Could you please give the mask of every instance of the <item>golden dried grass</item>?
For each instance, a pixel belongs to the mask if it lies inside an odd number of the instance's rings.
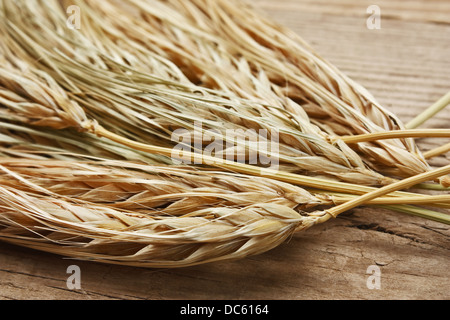
[[[324,210],[319,207],[333,205],[333,200],[325,196],[315,196],[302,188],[270,179],[211,171],[199,171],[191,167],[151,166],[116,160],[79,160],[84,157],[80,154],[77,161],[24,158],[0,158],[0,240],[75,258],[118,264],[147,267],[180,267],[216,261],[241,258],[267,251],[279,245],[296,232],[304,230],[323,222],[352,206],[353,200],[340,206]],[[383,193],[383,188],[375,192]]]
[[[0,159],[0,206],[2,210],[0,217],[0,238],[5,241],[81,259],[92,259],[96,261],[150,267],[179,267],[220,260],[241,258],[266,251],[280,244],[296,231],[303,230],[319,222],[326,213],[322,211],[303,212],[319,205],[323,202],[301,188],[267,179],[216,172],[203,172],[188,168],[161,167],[135,164],[110,160],[90,162],[80,162],[53,160]]]
[[[142,15],[141,21],[131,14],[119,14],[125,10],[114,2],[99,3],[87,1],[76,2],[83,10],[83,27],[75,33],[65,27],[65,14],[58,2],[47,2],[36,9],[25,2],[4,3],[5,21],[3,28],[10,48],[14,48],[14,52],[4,53],[14,68],[27,63],[27,70],[32,72],[33,67],[46,71],[72,97],[70,104],[79,103],[88,114],[109,130],[141,142],[171,146],[171,132],[180,127],[194,131],[195,121],[203,121],[206,129],[266,129],[279,132],[280,158],[284,170],[331,178],[366,185],[386,185],[394,180],[379,173],[389,171],[391,177],[411,175],[428,170],[428,166],[410,138],[358,144],[357,150],[365,149],[369,154],[362,157],[344,143],[337,140],[331,145],[328,140],[329,135],[343,134],[342,130],[325,130],[320,126],[338,124],[347,128],[362,128],[359,133],[386,131],[372,122],[370,114],[390,130],[402,122],[374,102],[361,115],[361,102],[348,105],[344,102],[365,97],[358,85],[351,89],[345,77],[313,53],[299,38],[295,47],[296,66],[310,69],[292,70],[294,54],[285,47],[295,41],[283,34],[287,30],[277,28],[266,20],[255,21],[255,14],[248,13],[247,28],[255,28],[254,23],[262,23],[262,34],[275,34],[274,38],[286,40],[282,51],[278,44],[265,41],[265,46],[250,37],[253,33],[248,30],[236,30],[239,26],[228,26],[255,47],[244,47],[222,29],[233,21],[223,16],[235,14],[236,8],[219,0],[203,7],[220,12],[191,16],[201,14],[202,2],[156,2],[150,7],[141,1],[134,1],[126,5]],[[266,68],[277,64],[282,75],[301,73],[301,79],[311,86],[309,94],[315,97],[315,102],[304,95],[303,104],[283,92],[276,79],[269,75],[275,72]],[[79,111],[65,110],[57,116],[67,115],[65,126],[87,124]],[[334,118],[315,123],[307,112],[312,109],[334,114]],[[38,124],[58,126],[53,116]],[[211,80],[194,80],[194,71]],[[285,84],[291,89],[300,84],[291,83],[288,77]],[[16,19],[19,11],[21,15],[30,16],[30,20]],[[203,27],[196,25],[200,18],[206,23]],[[337,83],[334,89],[327,87],[333,80]],[[344,123],[339,121],[342,112],[346,114]],[[340,92],[343,96],[329,97],[333,93]],[[385,168],[370,169],[376,164]],[[290,57],[278,56],[283,51]],[[134,25],[123,29],[122,25]],[[262,61],[261,54],[268,60]]]
[[[406,210],[402,203],[433,204],[438,207],[449,207],[448,197],[418,195],[395,191],[450,173],[449,166],[432,171],[399,119],[379,105],[369,93],[315,53],[304,41],[288,30],[269,21],[235,0],[152,1],[132,0],[124,6],[117,2],[75,1],[83,10],[82,30],[67,30],[65,10],[66,1],[44,1],[0,1],[0,155],[0,238],[10,242],[77,258],[137,266],[176,267],[248,256],[266,251],[280,244],[296,232],[326,221],[353,207],[369,203],[387,205],[398,210]],[[222,171],[209,168],[167,166],[173,145],[170,134],[177,128],[190,129],[194,135],[196,122],[202,122],[206,129],[268,129],[279,133],[281,172],[276,172],[228,161],[217,165]],[[419,209],[410,209],[415,214],[449,223],[448,215]],[[372,141],[374,136],[390,134],[394,130],[402,134],[401,138]],[[294,184],[321,189],[316,195]],[[378,189],[358,185],[388,185]],[[415,176],[396,183],[396,177]],[[336,196],[324,189],[343,192]]]

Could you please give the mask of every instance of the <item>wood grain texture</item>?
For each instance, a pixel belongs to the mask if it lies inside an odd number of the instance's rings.
[[[267,253],[239,261],[225,262],[180,269],[140,269],[69,260],[53,255],[0,243],[0,299],[241,299],[449,299],[450,233],[449,226],[384,210],[360,208],[347,213],[339,218],[296,235],[283,245]],[[406,122],[446,93],[450,87],[450,3],[443,0],[372,1],[341,0],[337,1],[289,0],[253,0],[260,10],[297,32],[314,47],[316,51],[370,91],[380,103],[394,112]],[[366,29],[367,6],[372,4],[380,5],[382,16],[382,30]],[[66,268],[73,263],[81,267],[81,290],[70,291],[66,285]],[[369,290],[366,285],[367,277],[366,271],[369,265],[378,265],[381,270],[381,290]],[[426,123],[424,127],[449,128],[450,107]],[[440,139],[422,139],[417,142],[424,151],[447,141]],[[450,163],[450,155],[435,158],[432,162],[436,166]]]

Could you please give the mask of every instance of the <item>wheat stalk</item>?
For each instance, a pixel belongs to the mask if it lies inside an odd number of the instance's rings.
[[[406,138],[418,138],[431,137],[439,138],[450,137],[450,129],[407,129],[403,130],[395,130],[387,132],[380,132],[360,135],[356,135],[336,137],[330,137],[331,141],[334,142],[341,140],[347,144],[351,144],[370,141],[376,141],[385,139]]]
[[[203,83],[214,84],[219,76],[215,76],[218,71],[222,80],[230,69],[235,75],[240,73],[232,63],[221,63],[223,56],[230,52],[234,54],[234,59],[239,60],[242,55],[257,75],[264,71],[277,93],[285,91],[284,96],[300,103],[284,107],[307,112],[313,123],[322,128],[326,132],[338,135],[360,134],[404,128],[397,117],[380,106],[366,90],[349,79],[333,66],[319,56],[300,38],[291,31],[264,18],[241,1],[201,0],[187,2],[178,0],[163,2],[157,2],[157,6],[141,0],[133,0],[141,15],[146,14],[146,22],[158,18],[151,26],[132,19],[139,27],[139,35],[148,38],[152,46],[160,46],[170,53],[169,58],[176,60],[177,55],[181,55],[192,64],[191,75],[197,69],[201,69],[200,77]],[[412,175],[426,170],[426,164],[411,140],[397,140],[382,143],[358,145],[358,150],[366,155],[364,160],[373,164],[378,171],[382,170],[380,163],[398,169],[387,171]],[[238,82],[230,87],[240,87],[242,77],[238,77]],[[124,30],[130,38],[134,30]],[[113,17],[114,6],[110,6],[110,17]],[[209,58],[208,64],[197,61]],[[173,45],[167,44],[167,39],[172,39]],[[201,66],[216,66],[208,70]],[[183,69],[190,68],[184,61]],[[163,37],[159,38],[157,33],[163,33]],[[218,81],[222,88],[223,81]],[[115,20],[116,24],[124,22]],[[204,78],[213,80],[205,82]]]
[[[134,149],[168,156],[172,156],[172,150],[168,148],[146,145],[129,140],[105,130],[94,121],[88,119],[83,110],[76,102],[67,99],[63,94],[59,95],[60,88],[49,87],[49,83],[53,86],[57,86],[55,82],[45,73],[37,73],[38,76],[28,73],[26,78],[13,70],[9,73],[5,73],[9,78],[3,77],[5,87],[15,89],[20,88],[21,93],[27,88],[26,95],[31,102],[28,101],[22,97],[7,101],[3,102],[10,108],[6,109],[7,114],[13,110],[18,110],[26,116],[24,121],[40,125],[43,123],[51,124],[56,123],[56,128],[63,127],[61,128],[73,126],[74,120],[79,122],[76,126],[77,128],[87,130],[98,135],[108,138],[121,144],[127,145]],[[301,184],[316,188],[324,188],[330,190],[357,193],[363,193],[365,189],[361,187],[353,185],[335,183],[318,179],[288,173],[278,172],[261,168],[253,168],[247,165],[228,161],[216,161],[218,159],[201,156],[202,163],[214,163],[222,168],[239,172],[260,175],[262,174],[269,177],[287,182]],[[63,110],[58,110],[59,106],[54,104],[49,104],[48,101],[55,101],[61,104]],[[32,121],[38,115],[36,122]],[[45,92],[44,98],[40,95]],[[9,93],[4,96],[12,96]],[[47,105],[37,104],[39,103],[44,103]],[[72,117],[75,113],[76,117]]]
[[[434,179],[440,177],[444,175],[450,174],[450,165],[440,168],[427,172],[402,180],[369,193],[352,200],[333,208],[326,211],[332,216],[335,217],[341,213],[360,205],[366,203],[366,202],[394,191],[400,190],[405,188],[409,188],[419,183],[421,183],[430,179]]]
[[[0,158],[0,206],[3,212],[0,218],[0,238],[5,241],[78,259],[146,267],[179,267],[230,259],[242,258],[267,251],[279,245],[296,232],[301,231],[328,220],[331,214],[337,216],[340,206],[324,211],[314,209],[321,205],[330,204],[327,199],[316,197],[302,188],[268,179],[210,171],[198,171],[191,168],[153,166],[110,160],[75,162],[71,161]]]
[[[45,62],[39,66],[43,68],[48,67],[53,70],[52,75],[57,77],[59,82],[65,82],[65,86],[71,88],[76,92],[83,91],[101,90],[91,93],[104,98],[100,100],[87,98],[83,95],[84,107],[97,116],[101,114],[109,120],[113,116],[126,117],[130,119],[127,128],[112,125],[110,129],[115,128],[124,134],[140,141],[146,141],[150,134],[166,138],[171,129],[164,126],[169,123],[172,127],[183,125],[188,128],[192,128],[192,120],[207,118],[212,128],[220,127],[223,122],[232,120],[231,125],[246,128],[250,126],[268,128],[277,128],[281,126],[281,139],[288,142],[281,151],[281,160],[295,166],[290,170],[296,170],[300,167],[307,172],[323,175],[331,175],[335,178],[370,185],[388,184],[392,181],[367,168],[364,162],[371,162],[366,159],[362,160],[344,144],[330,146],[326,141],[326,135],[315,126],[311,126],[303,109],[293,104],[292,99],[281,98],[274,94],[273,85],[264,79],[264,73],[262,69],[260,73],[263,77],[259,78],[248,73],[251,69],[238,70],[241,75],[238,79],[243,81],[233,87],[243,86],[248,93],[246,97],[250,97],[258,101],[265,100],[274,105],[269,109],[264,105],[255,107],[254,103],[244,112],[243,100],[233,101],[239,103],[235,113],[226,108],[232,101],[217,101],[217,93],[212,96],[207,96],[200,101],[191,95],[186,100],[186,95],[180,96],[178,91],[175,96],[170,94],[166,89],[157,91],[158,96],[146,92],[147,88],[155,93],[155,85],[149,86],[150,80],[159,84],[167,84],[168,80],[153,77],[155,70],[164,70],[158,73],[168,75],[178,81],[178,89],[180,83],[187,85],[187,80],[181,76],[181,71],[168,62],[155,54],[161,53],[160,49],[153,53],[138,43],[127,41],[126,35],[120,38],[119,30],[112,29],[111,23],[115,21],[109,21],[107,13],[101,24],[95,23],[98,13],[94,14],[97,9],[100,13],[102,8],[108,8],[108,10],[122,10],[109,4],[102,5],[99,9],[92,2],[93,10],[83,2],[78,3],[87,13],[87,18],[82,21],[89,25],[82,30],[87,30],[87,36],[83,37],[80,32],[65,35],[51,34],[51,25],[62,25],[64,21],[60,10],[55,10],[55,5],[42,4],[43,10],[36,13],[26,4],[20,3],[22,12],[28,10],[29,14],[40,20],[39,15],[48,15],[48,8],[54,9],[46,21],[41,22],[43,31],[51,36],[44,45],[37,34],[33,34],[36,28],[12,24],[13,20],[9,18],[8,24],[4,26],[6,33],[10,33],[17,43],[10,46],[15,48],[14,54],[19,55],[22,61],[34,61],[33,55]],[[406,151],[398,149],[396,153],[397,166],[402,167],[401,172],[409,171],[409,175],[414,174],[425,168],[422,160],[421,165],[406,165],[403,161],[412,161],[418,156],[414,154],[408,156]],[[54,41],[54,45],[79,62],[68,61],[65,56],[58,56],[57,52],[49,52],[45,48],[50,40]],[[104,73],[104,77],[94,78],[87,83],[86,75],[80,83],[79,69],[83,69],[86,72],[93,71],[93,67],[96,75]],[[364,147],[385,160],[392,156],[392,149],[382,152],[371,146]],[[122,72],[133,72],[120,79],[120,73],[105,73],[104,67],[112,69],[122,68]],[[23,55],[17,52],[20,48],[20,42],[24,42],[27,48],[33,47],[35,52],[31,52],[32,57],[29,57],[29,50]],[[12,18],[18,8],[4,3],[6,13],[7,11]],[[133,61],[140,61],[139,66],[145,66],[137,69],[134,64],[132,69],[124,67],[124,59],[129,64]],[[92,43],[96,44],[101,41],[104,51],[97,54]],[[258,86],[246,88],[243,84],[245,77]],[[148,102],[164,110],[156,110],[141,102],[146,96]],[[101,69],[96,69],[91,65],[82,64],[88,59],[93,60]],[[190,92],[199,91],[206,95],[204,87],[191,87]],[[127,51],[116,43],[125,43],[135,50]],[[136,32],[139,32],[141,25],[128,16],[124,15],[130,19],[129,23],[136,22]],[[151,61],[147,58],[141,62],[137,57],[141,58],[144,52],[151,56]],[[118,65],[102,56],[108,54],[116,62],[120,60]],[[152,71],[152,78],[138,73],[147,71]],[[132,86],[124,82],[131,79],[140,86]],[[104,89],[111,87],[111,79],[114,79],[114,92]],[[286,120],[294,118],[295,122],[286,127]],[[237,93],[225,87],[220,87],[221,91]],[[74,48],[65,38],[73,36],[70,43],[76,43]],[[215,105],[205,104],[205,100],[213,100]],[[275,122],[266,120],[278,114]],[[195,113],[189,104],[196,103]],[[109,111],[104,110],[105,103],[110,106]],[[179,100],[184,101],[189,105],[180,105]],[[149,124],[157,124],[157,128],[150,128]],[[399,173],[397,169],[392,169],[391,174]],[[131,122],[137,123],[132,128],[128,127]],[[204,31],[198,29],[197,32],[204,36]],[[66,65],[73,64],[72,68],[66,69]],[[135,110],[130,114],[130,104]],[[91,30],[96,30],[95,36],[92,36]],[[177,51],[185,59],[187,55]],[[121,90],[123,94],[118,96],[117,90]],[[130,94],[130,90],[138,92],[138,96],[134,93]],[[136,111],[140,113],[139,119],[135,115]],[[183,119],[178,118],[180,113],[184,115]],[[145,132],[138,133],[144,127],[146,128]],[[147,116],[142,122],[143,113]],[[183,66],[181,70],[185,71],[187,66]],[[176,61],[176,57],[171,57],[172,61]],[[193,63],[197,69],[200,65]],[[96,84],[102,88],[94,88]],[[262,114],[256,118],[254,114]],[[364,127],[372,127],[365,123]],[[165,134],[161,134],[161,130],[165,130]],[[379,163],[387,162],[379,159]],[[203,65],[209,65],[206,60]],[[215,116],[214,122],[210,117]],[[177,109],[174,115],[173,108]],[[324,165],[317,166],[318,162]],[[190,33],[195,32],[190,28]],[[119,23],[123,26],[123,20]],[[160,96],[164,94],[164,100]],[[203,109],[199,114],[199,108]],[[194,38],[200,36],[195,34]],[[220,53],[225,55],[226,51]],[[175,104],[173,98],[177,99]],[[112,12],[108,12],[110,17]],[[200,116],[204,112],[204,117]]]
[[[414,119],[407,123],[405,127],[408,129],[414,129],[420,126],[428,120],[434,116],[450,104],[450,92],[448,92],[432,105],[414,118]]]
[[[9,47],[3,47],[5,67],[3,82],[5,87],[4,94],[4,104],[8,106],[5,117],[11,116],[13,110],[13,118],[36,125],[45,125],[57,128],[74,126],[79,129],[87,130],[141,150],[165,155],[169,155],[169,148],[149,146],[133,142],[105,130],[94,121],[89,120],[83,109],[76,101],[83,101],[83,99],[72,100],[68,98],[67,94],[50,75],[39,70],[34,70],[27,65],[23,71],[23,63],[33,59],[25,52],[20,55],[20,60],[15,59],[9,48],[19,49],[20,44],[10,39]],[[365,182],[370,184],[384,184],[391,182],[363,168],[348,171],[344,166],[324,160],[320,161],[313,157],[303,157],[297,161],[299,165],[307,168],[316,167],[323,168],[321,172],[327,174],[331,172],[334,174],[357,183]],[[87,85],[79,81],[79,69],[86,72],[91,71],[91,66],[69,60],[64,56],[58,56],[62,61],[72,65],[70,70],[74,81],[67,80],[71,73],[63,74],[63,70],[57,69],[52,75],[59,75],[66,86],[74,88],[76,96],[79,89],[74,82],[77,81],[77,85]],[[95,86],[97,81],[102,80],[106,86],[127,91],[136,90],[141,95],[146,94],[138,88],[129,85],[120,79],[121,74],[110,72],[101,77],[89,82],[85,90],[89,90],[89,86]],[[143,109],[131,110],[126,105],[131,100],[120,96],[109,96],[104,92],[100,91],[94,95],[102,95],[102,99],[96,103],[108,104],[115,103],[119,99],[123,99],[123,106],[119,106],[117,111],[124,110],[118,115],[129,116],[129,111],[133,114]],[[52,61],[54,54],[48,53],[44,47],[32,42],[30,48],[34,48],[45,63],[52,66],[56,63],[62,63],[58,60]],[[305,179],[298,175],[287,174],[264,171],[272,177],[291,182],[304,183]],[[8,24],[4,26],[5,30],[13,30],[16,37],[26,42],[31,41],[29,36],[15,26]],[[225,162],[227,169],[254,174],[254,170],[248,167],[237,164]],[[136,137],[134,128],[123,122],[119,122],[118,130],[125,135]],[[132,78],[138,82],[140,76],[146,81],[153,81],[160,85],[167,84],[168,80],[138,74],[139,78]],[[360,163],[357,157],[350,161],[348,157],[340,158],[331,152],[331,159],[352,165]],[[161,100],[158,95],[174,95],[180,92],[158,90],[156,95],[151,95],[156,102]],[[325,181],[307,179],[306,185],[315,187],[319,184],[327,184]],[[174,116],[162,122],[167,123],[181,121]],[[148,119],[145,123],[137,122],[140,126],[150,123],[158,123],[153,119]],[[9,90],[25,92],[26,97],[19,96]],[[56,44],[62,43],[67,45],[64,38],[57,38]],[[84,93],[83,96],[90,104],[94,102],[85,97],[94,93]],[[324,145],[317,136],[309,139]],[[347,186],[339,185],[348,190],[362,189]],[[184,88],[185,84],[173,84],[177,89]],[[106,108],[90,110],[96,114]],[[186,94],[175,96],[179,99],[186,98]],[[144,89],[148,88],[145,82],[140,84]],[[335,184],[329,184],[327,188],[334,188]],[[340,149],[346,149],[345,145],[340,144]],[[156,110],[158,116],[165,113]],[[190,101],[198,101],[189,96]],[[367,179],[367,174],[371,177],[369,183]],[[206,101],[201,101],[200,105],[204,105]],[[171,103],[171,107],[180,107]],[[189,111],[185,106],[182,111]],[[167,97],[161,101],[168,102]],[[112,122],[109,116],[107,123]],[[158,134],[154,130],[149,133]],[[86,38],[81,43],[86,44]],[[78,56],[87,58],[79,53]],[[132,76],[126,75],[127,80]],[[160,122],[158,129],[162,129]],[[97,70],[99,74],[103,70]],[[63,63],[62,68],[66,68]]]
[[[237,196],[232,196],[241,202],[250,205],[253,201],[261,202],[263,198],[274,202],[276,197],[283,196],[277,203],[295,207],[305,202],[309,206],[341,204],[354,198],[347,195],[320,191],[316,195],[316,190],[311,190],[311,195],[307,193],[301,188],[272,179],[255,177],[253,181],[246,175],[220,173],[210,170],[194,170],[183,167],[169,166],[151,166],[121,161],[110,161],[100,158],[77,155],[77,162],[70,160],[61,160],[49,161],[50,155],[42,151],[39,155],[46,155],[48,159],[38,159],[34,157],[35,153],[28,153],[24,152],[20,158],[0,158],[0,163],[5,168],[26,178],[33,185],[41,187],[50,192],[69,197],[103,204],[112,203],[115,207],[132,211],[154,206],[153,200],[158,203],[162,200],[169,202],[184,195],[216,197],[227,199],[227,187],[232,190],[236,190],[240,180],[245,180],[245,190],[253,190],[252,193],[241,193]],[[380,197],[366,204],[420,204],[439,203],[446,207],[450,200],[446,195],[418,195],[411,193],[403,193],[399,197]],[[200,191],[187,193],[174,184],[170,184],[168,180],[180,183],[194,178],[198,180],[194,187]],[[181,205],[176,205],[171,208],[171,215],[180,215],[185,214]],[[3,174],[1,179],[2,185],[14,186],[15,182],[9,181],[8,175]],[[161,199],[153,196],[150,202],[146,202],[145,194],[156,194],[158,189],[161,193]],[[198,202],[193,204],[199,207],[205,204],[211,205],[215,203]],[[161,190],[160,182],[164,182],[168,185]],[[230,207],[234,203],[224,203],[222,199],[222,203]],[[266,193],[266,189],[273,190]],[[73,153],[67,155],[74,157]],[[185,179],[183,175],[189,177]]]
[[[67,86],[74,87],[75,93],[70,93],[77,98],[79,92],[87,92],[78,102],[99,121],[105,119],[102,123],[110,129],[135,140],[148,143],[151,136],[158,136],[165,146],[174,142],[169,141],[173,130],[180,127],[196,130],[193,126],[196,120],[205,122],[208,128],[261,129],[273,129],[280,130],[281,152],[282,161],[291,164],[290,171],[294,170],[332,176],[349,181],[351,175],[354,182],[372,185],[386,184],[392,180],[367,169],[365,165],[351,149],[344,145],[337,147],[331,145],[319,134],[320,130],[308,125],[308,122],[298,117],[295,127],[285,125],[284,115],[288,120],[290,115],[274,107],[269,107],[235,97],[225,98],[226,93],[220,91],[209,95],[204,88],[191,85],[179,88],[183,83],[142,75],[135,72],[124,76],[120,73],[97,69],[91,65],[86,65],[49,52],[22,34],[31,30],[19,31],[9,28],[11,32],[17,32],[17,36],[28,42],[27,47],[37,48],[39,56],[46,55],[44,61],[59,59],[52,62],[52,66],[58,63],[64,69],[51,74]],[[10,90],[24,90],[25,79],[17,80],[22,75],[22,71],[16,71],[15,79],[8,80]],[[37,114],[37,110],[32,110],[20,120],[35,124],[56,126],[50,121],[34,121],[29,114]],[[16,49],[13,55],[5,50],[6,60],[13,61],[17,54],[21,61],[31,60],[25,53],[22,57]],[[80,68],[92,75],[92,79],[85,76],[80,82],[79,73]],[[80,117],[81,112],[72,100],[68,105],[77,109],[76,114]],[[177,91],[167,87],[160,87],[166,81],[172,87],[177,86]],[[41,80],[42,90],[48,91],[46,82]],[[194,92],[202,91],[205,97],[199,98]],[[14,66],[10,66],[8,76],[13,72]],[[31,76],[32,68],[28,68],[29,73],[25,76]],[[10,109],[19,110],[9,103]],[[74,125],[69,120],[65,126]],[[18,44],[11,44],[10,47],[18,47]],[[55,94],[60,95],[61,87]],[[128,119],[124,125],[123,117]],[[86,39],[78,41],[84,44]],[[40,69],[46,69],[44,64]],[[64,77],[58,75],[64,72]],[[88,56],[93,54],[84,52]],[[80,118],[81,122],[87,121]]]
[[[29,127],[0,121],[0,150],[6,158],[10,157],[40,160],[52,159],[71,161],[84,161],[88,159],[95,160],[104,159],[106,154],[108,159],[123,159],[136,161],[144,163],[158,164],[165,163],[161,157],[151,159],[152,154],[147,153],[139,154],[136,149],[124,149],[121,144],[113,145],[98,140],[94,135],[82,134],[82,141],[76,140],[80,136],[72,131],[49,130],[39,131]],[[350,200],[349,194],[343,193],[338,194],[336,190],[344,191],[359,194],[376,190],[368,187],[352,188],[352,185],[338,183],[329,187],[322,186],[330,191],[318,190],[317,186],[325,182],[317,179],[310,180],[304,183],[317,189],[310,189],[315,193],[327,195],[326,200],[322,198],[323,204],[338,204]],[[380,198],[369,202],[369,204],[427,204],[432,203],[436,206],[443,206],[447,208],[445,195],[429,196],[404,192],[392,194],[390,198]],[[281,179],[297,184],[302,180],[302,176],[288,175]],[[271,176],[279,179],[276,172],[267,171],[262,173],[267,177]],[[256,171],[251,171],[252,174],[258,175]],[[331,199],[328,195],[332,195]]]
[[[68,31],[65,24],[64,1],[0,1],[0,130],[0,172],[0,236],[2,240],[76,258],[147,267],[179,267],[257,254],[278,246],[296,232],[326,221],[356,206],[373,204],[406,211],[404,204],[431,204],[448,208],[448,197],[417,195],[397,191],[450,173],[449,166],[431,171],[411,138],[413,132],[405,131],[400,121],[376,103],[368,93],[314,53],[303,41],[286,30],[258,16],[248,7],[238,9],[235,0],[153,1],[132,0],[124,6],[138,12],[145,23],[113,2],[100,5],[92,1],[76,1],[83,9],[83,28],[79,31]],[[205,168],[160,166],[173,155],[170,134],[177,128],[194,129],[195,120],[203,121],[208,129],[226,128],[279,129],[281,145],[279,158],[285,171],[277,171],[187,152],[179,157],[218,167],[227,173]],[[315,194],[292,184],[347,193],[339,196]],[[412,208],[418,214],[448,223],[448,215],[422,211]],[[387,131],[401,134],[402,139],[379,140]],[[334,181],[329,178],[367,185],[391,185],[378,189]],[[387,176],[409,176],[426,172],[399,182]],[[109,158],[134,161],[102,160],[105,152]],[[377,143],[360,140],[368,136]],[[359,142],[353,151],[351,141]],[[322,211],[318,205],[332,207]],[[134,25],[132,31],[123,25]],[[76,138],[84,139],[78,146]],[[299,174],[305,172],[316,177]]]
[[[450,143],[443,145],[434,149],[424,152],[424,157],[427,159],[429,159],[446,153],[450,151]]]
[[[112,263],[151,267],[178,267],[229,259],[235,259],[264,252],[280,244],[295,232],[306,229],[319,222],[323,212],[317,211],[307,213],[304,209],[316,206],[322,202],[301,188],[267,179],[211,172],[201,172],[185,168],[145,166],[110,160],[102,162],[39,161],[22,159],[1,159],[1,169],[0,206],[3,212],[0,216],[0,238],[5,241],[76,258]]]
[[[33,155],[36,159],[47,159],[50,157],[55,159],[76,161],[86,159],[79,156],[88,156],[95,158],[126,160],[151,164],[168,164],[173,163],[166,158],[153,154],[140,152],[114,142],[110,140],[102,139],[93,134],[87,133],[81,133],[71,129],[59,130],[38,127],[28,126],[22,123],[15,123],[9,120],[0,120],[0,151],[4,157],[24,157],[28,158]]]
[[[137,212],[147,212],[147,208],[164,207],[160,214],[175,216],[185,215],[190,209],[221,205],[230,207],[250,205],[254,202],[261,203],[265,201],[282,204],[294,208],[303,204],[315,206],[326,202],[314,197],[300,187],[270,179],[243,175],[222,173],[209,170],[196,170],[190,167],[160,166],[143,165],[131,162],[97,159],[93,161],[41,160],[21,158],[0,158],[0,164],[10,172],[14,172],[28,180],[28,185],[37,186],[59,196],[65,196],[74,199],[104,204],[111,203],[114,207]],[[17,181],[9,181],[8,174],[4,172],[1,176],[1,185],[14,187]],[[188,205],[191,201],[190,197],[200,199]]]
[[[99,262],[118,263],[137,266],[154,267],[177,267],[228,259],[236,259],[266,251],[280,244],[298,228],[307,226],[315,220],[302,218],[299,214],[282,206],[266,204],[254,204],[249,208],[205,210],[195,217],[158,218],[133,216],[129,213],[96,205],[80,205],[52,198],[40,198],[12,188],[0,187],[2,212],[0,238],[4,241],[75,258],[94,260]],[[233,217],[238,217],[244,224],[233,225]],[[270,216],[275,211],[278,217]],[[208,218],[217,216],[225,218]]]

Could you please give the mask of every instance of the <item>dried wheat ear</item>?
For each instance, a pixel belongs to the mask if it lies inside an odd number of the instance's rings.
[[[338,139],[330,144],[330,136],[367,133],[403,128],[400,120],[377,104],[367,92],[313,52],[299,37],[257,15],[250,9],[234,1],[156,1],[151,3],[135,0],[123,5],[113,2],[78,1],[83,13],[83,28],[74,32],[66,27],[65,1],[44,1],[36,8],[25,1],[3,3],[2,31],[4,40],[2,54],[5,77],[3,81],[5,104],[21,121],[58,128],[62,126],[89,127],[85,119],[93,119],[108,130],[139,142],[173,148],[172,132],[178,128],[185,128],[195,133],[195,122],[202,122],[204,129],[265,129],[277,133],[280,144],[279,158],[283,171],[305,174],[366,185],[386,185],[399,178],[427,171],[429,167],[412,139],[396,139],[347,145]],[[5,91],[19,92],[20,98],[13,96]],[[40,96],[45,90],[47,99]],[[236,145],[237,153],[242,146]],[[25,16],[31,19],[18,19]]]
[[[290,31],[267,20],[237,0],[131,0],[125,3],[116,1],[14,1],[0,0],[0,238],[5,241],[75,258],[138,266],[159,267],[180,267],[221,260],[241,258],[266,251],[280,244],[296,232],[326,221],[346,210],[369,201],[433,201],[437,206],[448,208],[449,200],[394,192],[450,172],[448,167],[432,172],[412,139],[403,138],[346,144],[342,137],[404,129],[400,120],[377,103],[370,94],[316,54],[304,41]],[[256,169],[236,162],[213,168],[205,166],[178,167],[171,165],[172,133],[180,127],[195,135],[198,121],[207,129],[222,131],[226,129],[265,129],[278,137],[280,172],[263,171],[271,178],[255,177]],[[336,207],[331,196],[314,194],[294,184],[345,192],[350,196],[366,193],[362,202],[356,198]],[[67,29],[65,7],[77,4],[83,13],[81,30]],[[236,144],[231,147],[237,153],[253,147]],[[401,183],[397,179],[418,174],[418,178]],[[436,214],[436,220],[448,221],[448,217]],[[378,190],[364,186],[387,186]]]
[[[116,160],[93,161],[75,161],[23,159],[0,159],[0,206],[2,210],[0,217],[0,238],[4,241],[75,258],[145,267],[180,267],[227,259],[234,259],[264,252],[280,244],[297,231],[306,229],[321,221],[327,213],[313,208],[327,203],[301,188],[268,179],[210,171],[206,172],[181,167],[140,165]]]

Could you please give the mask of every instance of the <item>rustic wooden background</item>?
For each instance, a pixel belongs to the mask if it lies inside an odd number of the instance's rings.
[[[387,211],[362,208],[351,211],[337,219],[294,236],[290,241],[268,253],[238,261],[218,263],[182,269],[141,269],[67,260],[60,257],[0,243],[0,299],[271,299],[450,299],[450,293],[450,230],[449,226]],[[368,88],[382,104],[396,113],[406,122],[450,90],[450,1],[446,0],[375,0],[366,1],[358,0],[252,0],[262,11],[295,30],[321,54],[350,76]],[[72,264],[80,265],[82,289],[71,291],[66,286],[66,268]],[[367,7],[375,3],[381,8],[382,19],[380,31],[366,29]],[[381,289],[370,290],[366,285],[367,277],[366,270],[371,265],[379,265],[381,272]],[[426,123],[427,127],[450,127],[450,107],[436,118]],[[424,151],[448,141],[440,139],[422,139],[417,141]],[[449,154],[433,160],[434,165],[449,164],[450,158]]]

